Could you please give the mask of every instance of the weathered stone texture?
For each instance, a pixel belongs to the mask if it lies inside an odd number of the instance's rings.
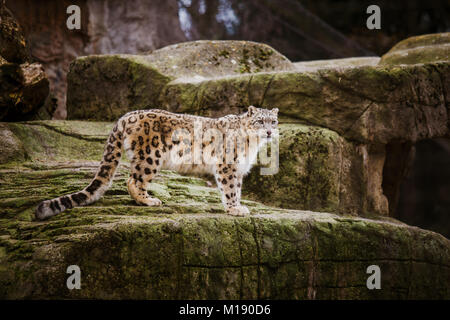
[[[50,119],[52,111],[50,104],[44,105],[49,93],[49,83],[41,64],[37,63],[31,63],[31,58],[29,54],[27,46],[21,30],[14,17],[2,2],[0,5],[0,121],[15,121],[35,119]]]
[[[448,136],[450,76],[448,59],[439,58],[402,64],[379,62],[372,58],[320,63],[294,64],[267,46],[248,42],[198,42],[180,44],[142,55],[87,56],[73,61],[69,75],[68,115],[70,119],[113,121],[129,110],[159,107],[176,112],[213,116],[243,112],[250,104],[280,108],[279,172],[274,176],[260,176],[258,164],[244,180],[244,203],[253,214],[239,219],[225,216],[218,191],[204,178],[182,176],[166,170],[152,181],[149,192],[163,200],[163,207],[137,207],[126,192],[129,163],[125,160],[120,166],[113,185],[101,200],[90,206],[69,210],[44,222],[33,221],[33,212],[38,202],[79,190],[88,184],[101,156],[106,135],[114,124],[108,122],[66,121],[39,121],[0,124],[0,147],[6,150],[0,157],[0,298],[225,299],[450,299],[450,241],[439,234],[406,225],[388,216],[394,212],[400,183],[410,162],[414,143],[421,140]],[[66,267],[72,264],[78,264],[83,271],[82,290],[69,291],[66,286]],[[382,269],[382,290],[368,290],[366,268],[374,263]],[[398,44],[398,50],[408,50],[420,47],[424,37]]]

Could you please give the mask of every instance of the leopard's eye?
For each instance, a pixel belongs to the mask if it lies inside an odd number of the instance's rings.
[[[273,120],[272,123],[274,125],[278,122],[275,120]]]
[[[265,122],[262,120],[258,120],[257,122],[258,124],[262,124]]]

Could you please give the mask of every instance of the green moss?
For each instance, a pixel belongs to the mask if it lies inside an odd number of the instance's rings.
[[[450,33],[438,33],[415,36],[405,39],[396,44],[389,52],[400,50],[422,47],[441,45],[450,43]]]
[[[450,37],[449,33],[437,33],[411,37],[401,41],[397,44],[382,57],[379,63],[381,65],[404,65],[428,63],[439,61],[449,61],[449,51]]]
[[[182,176],[174,172],[164,171],[152,181],[149,191],[164,200],[161,207],[137,206],[127,193],[126,182],[129,173],[126,163],[120,166],[110,189],[100,200],[90,206],[74,208],[44,221],[34,221],[34,208],[41,201],[77,191],[88,185],[94,175],[98,162],[89,162],[81,155],[88,156],[100,145],[99,154],[104,149],[100,139],[112,124],[89,124],[68,122],[12,123],[12,131],[20,137],[31,158],[27,161],[2,164],[0,171],[0,299],[40,298],[81,299],[293,299],[317,298],[322,299],[434,298],[449,299],[449,279],[450,241],[435,233],[407,226],[394,220],[374,216],[369,219],[315,212],[283,209],[272,207],[246,199],[241,202],[250,208],[252,215],[240,218],[225,215],[218,191],[203,178]],[[278,184],[280,200],[296,188],[300,196],[293,194],[291,201],[301,201],[309,206],[332,209],[343,201],[335,198],[336,179],[333,164],[339,156],[350,157],[345,150],[352,147],[333,131],[299,124],[281,124],[283,150],[280,154],[286,166],[279,169],[285,176],[271,177],[273,185]],[[365,285],[366,269],[369,264],[379,264],[383,271],[383,290],[369,293]],[[66,290],[67,265],[77,264],[82,269],[82,290]],[[258,182],[260,190],[253,189],[254,196],[275,197],[266,189],[274,186]],[[67,162],[69,147],[75,150],[83,145],[85,150]],[[295,183],[289,190],[288,183]]]
[[[6,257],[6,248],[4,247],[0,247],[0,261]]]
[[[116,120],[122,115],[129,111],[139,109],[148,109],[150,105],[155,104],[161,88],[173,78],[162,74],[150,63],[144,58],[140,56],[125,55],[86,56],[72,62],[68,77],[68,86],[67,105],[68,119],[111,120]],[[93,81],[92,85],[87,85],[87,81]]]
[[[101,202],[91,206],[69,210],[45,222],[28,222],[0,217],[0,230],[14,230],[8,237],[0,236],[0,261],[1,297],[120,298],[144,299],[179,298],[294,298],[305,299],[311,290],[311,274],[315,273],[313,286],[318,298],[373,298],[378,296],[368,295],[363,282],[366,278],[365,269],[368,264],[380,263],[387,272],[382,275],[397,280],[392,285],[384,283],[382,298],[398,294],[394,287],[437,285],[437,290],[424,295],[428,297],[448,297],[448,292],[442,284],[446,276],[444,264],[450,253],[450,245],[447,240],[432,233],[398,224],[349,217],[342,218],[328,214],[312,213],[266,208],[269,214],[261,214],[264,206],[254,204],[253,216],[238,219],[219,213],[207,214],[215,205],[204,203],[202,207],[192,202],[184,204],[194,210],[183,210],[183,200],[175,197],[177,202],[167,203],[161,208],[140,207],[123,202],[119,205],[108,206]],[[75,262],[88,277],[83,277],[83,290],[69,291],[65,288],[66,266]],[[401,278],[405,262],[410,260],[430,262],[438,266],[433,273],[420,269],[419,282],[409,276]],[[159,184],[166,187],[173,198],[173,190],[167,182],[175,182],[176,174],[168,173]],[[410,248],[411,241],[419,241],[413,252]],[[399,298],[413,297],[405,291]],[[188,183],[180,176],[179,184]],[[328,292],[329,287],[341,288]],[[114,195],[105,195],[106,200]]]
[[[279,171],[275,175],[267,176],[260,175],[260,165],[254,167],[244,182],[244,193],[255,199],[271,205],[289,208],[299,208],[307,210],[334,212],[339,211],[339,169],[338,165],[340,161],[339,155],[335,153],[335,148],[339,148],[338,142],[341,138],[334,132],[324,129],[306,126],[299,124],[280,124],[280,133]]]
[[[427,63],[439,61],[449,61],[449,44],[446,45],[414,48],[406,50],[402,50],[386,53],[382,58],[379,65],[389,65],[412,64]]]
[[[12,123],[8,124],[9,128],[19,140],[23,143],[25,151],[30,158],[36,161],[67,160],[79,159],[81,154],[85,160],[97,160],[101,158],[104,142],[106,139],[104,124],[100,124],[103,133],[103,137],[95,135],[87,134],[84,136],[78,132],[64,131],[64,124],[55,124],[52,120],[44,123],[40,122],[30,122],[21,124],[17,123]],[[75,122],[71,128],[77,128]],[[81,131],[82,127],[75,130]],[[112,123],[107,125],[112,127]]]
[[[444,135],[447,129],[446,118],[440,116],[446,108],[442,98],[445,89],[438,79],[447,73],[448,63],[443,62],[418,65],[384,66],[362,65],[350,68],[328,68],[310,72],[295,71],[247,73],[255,68],[250,51],[246,64],[240,66],[236,65],[233,70],[246,74],[202,79],[202,81],[186,79],[174,81],[166,85],[159,98],[160,105],[170,110],[214,117],[232,113],[236,114],[245,111],[245,107],[252,104],[267,108],[279,107],[281,116],[305,123],[327,128],[338,133],[344,138],[361,143],[379,143],[384,144],[394,139],[413,141],[420,138]],[[430,127],[419,121],[415,109],[432,113],[433,123]],[[420,95],[412,94],[413,91],[422,93]]]
[[[67,101],[68,119],[115,120],[127,112],[135,109],[164,108],[180,111],[180,109],[189,108],[190,104],[178,103],[173,103],[170,96],[176,94],[186,95],[184,91],[167,89],[168,81],[191,81],[198,82],[198,76],[207,79],[214,79],[242,73],[256,73],[277,70],[294,70],[293,64],[285,57],[266,45],[245,41],[200,41],[179,44],[156,50],[148,55],[107,55],[82,57],[74,61],[71,65],[68,77],[68,88]],[[196,97],[188,97],[195,102]],[[190,95],[188,85],[186,94]]]

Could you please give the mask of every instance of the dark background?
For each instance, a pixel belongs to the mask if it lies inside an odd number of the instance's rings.
[[[81,55],[116,53],[139,53],[160,48],[167,45],[184,41],[204,39],[240,39],[267,43],[294,61],[342,58],[360,56],[381,56],[399,41],[414,35],[450,31],[450,0],[413,1],[409,0],[383,1],[339,0],[168,0],[83,0],[77,1],[59,0],[7,0],[6,3],[18,20],[26,37],[33,59],[43,64],[50,80],[51,90],[58,107],[54,115],[54,119],[64,119],[66,115],[65,106],[66,76],[70,61]],[[409,172],[403,184],[397,208],[393,216],[410,224],[437,231],[450,238],[450,140],[443,138],[419,142],[415,148],[416,155],[410,166]],[[78,31],[69,31],[66,26],[66,8],[73,3],[81,7],[82,29]],[[381,9],[381,30],[370,30],[366,29],[367,7],[376,3]]]

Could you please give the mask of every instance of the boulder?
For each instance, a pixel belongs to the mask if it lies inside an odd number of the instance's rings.
[[[263,64],[253,56],[266,46],[247,42],[199,42],[176,45],[143,55],[86,56],[73,61],[69,77],[68,111],[71,119],[114,120],[129,110],[159,107],[176,112],[213,116],[244,112],[249,104],[280,109],[279,171],[276,175],[262,176],[259,171],[265,164],[256,165],[244,180],[244,203],[253,214],[244,218],[226,217],[217,190],[206,177],[186,177],[167,170],[152,181],[149,192],[163,200],[163,206],[150,208],[135,205],[126,189],[129,163],[124,158],[111,188],[101,200],[90,206],[69,210],[46,221],[34,221],[33,211],[40,201],[80,190],[92,179],[113,123],[85,121],[37,121],[1,124],[0,131],[10,151],[0,160],[0,298],[228,299],[450,299],[450,241],[439,234],[406,225],[392,218],[398,198],[399,187],[411,160],[414,142],[448,135],[450,77],[449,60],[397,65],[378,63],[378,58],[300,63],[291,63],[275,52],[265,55],[274,68]],[[67,267],[74,264],[82,269],[82,290],[71,290],[66,287]],[[382,290],[368,290],[366,284],[370,264],[379,266],[382,273]],[[240,58],[245,67],[234,69]]]
[[[25,39],[23,36],[22,31],[19,25],[9,9],[5,6],[4,2],[0,2],[0,56],[7,60],[11,62],[20,64],[26,62],[30,60],[30,55],[27,48]]]
[[[252,213],[249,217],[237,218],[224,215],[218,191],[202,178],[181,176],[166,170],[150,184],[150,192],[163,199],[164,206],[151,208],[135,205],[127,193],[128,161],[122,162],[111,188],[102,199],[90,206],[71,209],[46,221],[33,221],[33,211],[40,201],[78,190],[87,185],[92,178],[103,150],[103,143],[113,123],[70,121],[35,121],[3,124],[22,143],[28,159],[20,161],[9,160],[0,167],[0,299],[11,299],[268,299],[450,299],[450,241],[437,233],[409,226],[390,218],[375,216],[368,218],[337,215],[331,213],[281,209],[244,199]],[[381,268],[381,290],[367,290],[367,269],[372,264]],[[67,268],[71,265],[79,265],[81,272],[81,290],[67,289]],[[335,134],[299,126],[304,136],[308,133],[343,143]],[[291,142],[297,134],[287,127],[284,134]],[[327,163],[326,156],[318,162]]]
[[[0,121],[14,121],[44,118],[51,119],[51,113],[47,112],[50,108],[50,104],[44,105],[49,93],[49,83],[41,64],[37,63],[31,63],[25,40],[22,34],[19,26],[9,10],[5,7],[3,1],[0,5]]]
[[[383,65],[415,64],[422,63],[426,63],[440,61],[449,61],[450,57],[450,32],[445,33],[430,34],[411,37],[401,41],[385,54],[381,57],[380,64]]]
[[[261,169],[268,165],[262,164],[256,165],[245,179],[243,192],[251,198],[273,206],[293,209],[300,208],[305,210],[333,212],[345,214],[362,215],[376,210],[367,202],[372,199],[368,189],[369,177],[368,166],[363,150],[365,146],[353,144],[335,132],[328,129],[296,123],[280,124],[279,161],[279,168],[275,175],[261,175]],[[383,195],[377,212],[388,215],[387,200]]]
[[[399,66],[375,66],[365,65],[341,68],[319,68],[313,72],[286,71],[206,79],[200,82],[178,79],[167,84],[161,93],[159,106],[171,111],[216,117],[231,113],[240,113],[246,110],[245,106],[253,104],[268,108],[276,107],[280,109],[280,123],[298,122],[321,127],[333,131],[350,143],[352,150],[358,150],[364,159],[362,169],[358,172],[367,177],[360,180],[368,182],[361,185],[355,184],[346,191],[354,199],[361,199],[357,194],[367,198],[352,204],[360,208],[355,211],[394,215],[401,183],[411,160],[411,146],[417,141],[442,137],[449,135],[450,101],[450,62],[433,62],[433,63]],[[284,188],[263,198],[289,207],[290,202],[284,201],[289,197],[297,202],[302,196],[297,189],[283,183]],[[280,172],[269,180],[278,185],[274,180],[289,181],[292,177],[280,160]],[[280,147],[280,158],[287,159],[282,155],[291,152],[282,141]],[[300,173],[305,160],[298,156],[295,163]],[[311,209],[306,201],[296,208]],[[352,163],[350,167],[361,168],[360,163]],[[256,193],[267,194],[266,189],[262,188]],[[320,186],[312,185],[311,190],[317,190]],[[277,200],[273,199],[275,195],[282,196]],[[387,210],[387,199],[391,205]],[[257,180],[252,180],[257,188]],[[331,179],[334,175],[325,175]]]
[[[280,115],[315,125],[322,126],[337,132],[347,138],[364,143],[380,143],[385,144],[393,140],[413,141],[446,135],[448,131],[448,99],[450,62],[437,62],[423,65],[399,66],[362,66],[351,68],[320,69],[315,72],[290,71],[252,74],[206,79],[197,82],[181,79],[170,82],[162,89],[159,106],[170,111],[199,114],[207,116],[217,116],[244,111],[246,106],[253,104],[268,108],[275,107],[280,108]]]
[[[100,160],[106,139],[108,134],[112,128],[112,123],[99,122],[93,123],[81,121],[28,121],[30,122],[10,123],[1,123],[5,131],[11,136],[10,140],[20,141],[21,147],[29,159],[38,162],[66,162],[74,159],[95,160]],[[18,163],[24,159],[20,157],[14,157],[9,160]]]
[[[67,111],[67,119],[115,120],[123,114],[131,110],[160,106],[159,94],[167,83],[175,79],[198,82],[204,79],[232,74],[236,75],[275,70],[294,70],[294,66],[289,60],[273,49],[266,45],[247,41],[198,41],[182,43],[170,46],[142,55],[95,55],[79,58],[72,62],[68,76]]]
[[[266,203],[292,208],[361,214],[393,214],[397,203],[399,187],[408,164],[411,147],[417,141],[449,135],[450,75],[449,60],[407,65],[383,65],[377,57],[291,63],[272,49],[259,44],[237,41],[199,41],[170,46],[145,55],[123,55],[91,56],[78,59],[73,62],[69,76],[68,111],[71,119],[115,120],[128,111],[137,109],[160,108],[174,112],[195,114],[212,117],[245,112],[248,105],[280,109],[280,124],[305,124],[293,127],[294,135],[282,139],[280,146],[280,170],[277,175],[267,178],[267,188],[260,189],[259,175],[250,174],[248,180],[255,189],[248,195]],[[263,50],[272,50],[268,62],[276,67],[258,70],[252,57],[249,69],[242,74],[232,61],[240,61],[244,48],[248,58]],[[304,129],[313,134],[306,139],[312,147],[316,138],[324,146],[320,154],[294,142],[305,135]],[[319,185],[306,186],[311,168],[326,168],[324,172],[313,171],[315,178],[321,176],[322,189]],[[336,172],[344,173],[343,168],[352,168],[349,178],[337,176]],[[320,161],[308,169],[305,158]],[[339,160],[335,154],[344,150]],[[225,50],[234,54],[221,54]]]
[[[44,104],[49,94],[49,83],[42,66],[38,63],[25,63],[18,65],[4,60],[0,62],[0,119],[3,121],[14,121],[27,120],[39,118],[39,113],[41,117],[49,119],[50,115],[42,111],[46,110]]]
[[[351,37],[346,36],[319,18],[323,13],[317,15],[316,10],[310,10],[303,4],[289,0],[279,0],[276,6],[270,0],[251,1],[243,5],[237,0],[228,0],[226,5],[220,0],[212,0],[205,6],[202,1],[189,1],[185,2],[158,0],[134,0],[133,6],[121,0],[81,0],[76,3],[81,9],[81,29],[76,31],[64,27],[67,19],[66,9],[68,4],[62,1],[47,1],[44,5],[35,1],[19,0],[8,1],[8,5],[19,21],[29,42],[32,55],[42,62],[49,78],[51,90],[57,100],[58,108],[54,115],[56,119],[66,119],[66,78],[71,60],[82,55],[127,53],[136,54],[189,40],[210,39],[246,39],[266,43],[276,48],[285,55],[295,60],[306,60],[369,55],[369,51],[363,48]],[[376,49],[380,51],[379,40]]]
[[[269,46],[264,44],[248,41],[203,41],[186,42],[165,47],[154,51],[150,54],[143,57],[156,67],[161,73],[176,78],[185,78],[194,79],[208,78],[228,75],[248,73],[254,73],[272,71],[293,70],[294,66],[287,58]]]
[[[0,123],[0,164],[11,162],[18,162],[26,160],[27,155],[25,151],[22,143],[18,137],[12,132],[8,125],[4,123]]]
[[[349,139],[364,143],[384,144],[397,140],[412,142],[445,135],[448,131],[448,120],[449,61],[441,61],[418,65],[375,65],[376,58],[353,60],[333,64],[329,63],[292,64],[272,49],[269,61],[274,68],[258,69],[250,49],[246,61],[253,61],[242,75],[237,64],[234,70],[233,61],[240,61],[239,55],[244,49],[255,45],[256,54],[261,48],[252,43],[223,41],[219,42],[196,42],[171,46],[156,51],[149,55],[90,56],[73,61],[68,81],[68,119],[116,120],[121,114],[131,110],[156,107],[176,112],[190,113],[213,117],[244,111],[246,106],[252,104],[264,107],[279,107],[281,115],[330,129]],[[237,56],[219,54],[229,46],[236,47]],[[218,59],[217,66],[211,56]],[[196,49],[200,56],[195,56]]]
[[[140,56],[124,55],[108,55],[106,56],[89,56],[76,59],[70,66],[70,71],[67,76],[68,85],[67,100],[67,116],[68,120],[79,119],[84,119],[106,121],[113,121],[134,108],[139,109],[146,109],[151,107],[157,99],[160,91],[166,83],[170,81],[169,77],[162,74],[152,65]]]
[[[318,211],[365,216],[373,214],[388,215],[388,204],[381,188],[383,167],[385,155],[383,150],[375,150],[366,145],[352,143],[331,130],[297,123],[280,123],[279,170],[273,175],[261,175],[261,168],[268,167],[267,163],[256,165],[245,179],[244,194],[250,198],[268,205],[286,208]],[[16,140],[24,143],[23,150],[27,157],[36,157],[40,160],[59,161],[68,161],[81,155],[83,159],[98,160],[101,156],[106,135],[112,123],[104,122],[66,121],[35,121],[19,124],[11,124],[5,128],[14,133]],[[86,148],[86,141],[96,143]],[[23,157],[11,160],[21,161]]]

